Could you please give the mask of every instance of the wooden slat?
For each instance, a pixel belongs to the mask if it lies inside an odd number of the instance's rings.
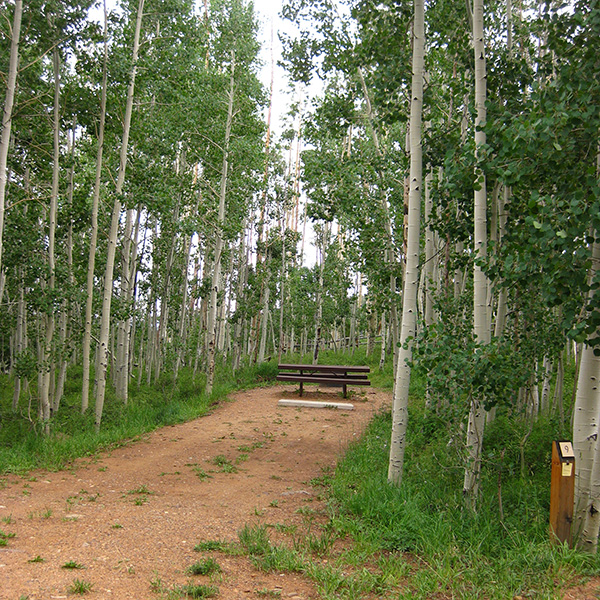
[[[279,371],[283,370],[323,372],[357,373],[370,373],[370,367],[366,366],[327,365],[294,364],[287,364],[283,363],[278,365]]]
[[[343,384],[352,385],[370,385],[370,381],[366,379],[361,379],[346,377],[330,377],[314,375],[284,374],[280,374],[276,377],[278,381],[302,382],[317,383],[323,383],[343,385]]]

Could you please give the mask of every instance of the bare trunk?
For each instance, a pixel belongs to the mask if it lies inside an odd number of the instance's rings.
[[[216,350],[217,320],[218,297],[221,283],[221,265],[223,246],[223,229],[225,222],[225,215],[228,179],[229,157],[229,148],[234,112],[233,114],[235,85],[235,55],[232,50],[227,122],[226,123],[219,200],[218,221],[215,234],[215,250],[209,312],[207,326],[208,349],[207,356],[207,379],[205,392],[208,397],[212,392],[214,381]]]
[[[595,355],[593,347],[585,343],[580,354],[579,369],[573,420],[573,443],[576,457],[575,502],[574,531],[578,547],[583,550],[592,553],[596,553],[600,526],[600,444],[598,440],[600,432],[600,387],[598,383],[600,375],[600,356]],[[600,243],[593,243],[592,260],[588,280],[591,284],[600,266]]]
[[[0,136],[0,277],[4,278],[3,251],[3,237],[5,210],[5,199],[7,180],[7,161],[10,142],[12,122],[12,112],[15,94],[18,69],[20,33],[23,4],[21,0],[15,0],[14,14],[13,19],[9,63],[2,121],[2,128]],[[0,293],[0,303],[2,300],[2,293]]]
[[[388,482],[399,487],[402,481],[408,415],[408,400],[411,375],[412,346],[416,331],[418,280],[420,245],[420,236],[422,173],[422,130],[423,74],[425,42],[424,17],[424,0],[414,0],[413,48],[410,126],[410,192],[409,190],[406,266],[403,288],[402,323],[397,369],[395,375],[392,410],[392,427],[388,473]]]
[[[474,254],[475,258],[474,269],[474,313],[473,330],[476,341],[480,344],[488,344],[490,340],[490,329],[488,315],[488,279],[476,260],[486,258],[487,250],[486,182],[484,173],[477,167],[476,175],[479,187],[474,193]],[[481,464],[481,455],[485,422],[485,412],[482,404],[484,399],[473,397],[471,401],[471,406],[467,431],[466,449],[467,455],[463,491],[466,506],[474,510],[479,487]],[[486,135],[482,128],[486,120],[486,71],[483,16],[483,0],[473,0],[473,40],[475,60],[475,104],[477,113],[475,123],[475,144],[477,157],[481,156],[482,149],[486,143]]]
[[[110,317],[113,286],[114,266],[119,222],[121,211],[121,196],[125,179],[128,145],[132,113],[141,26],[143,13],[144,0],[139,0],[136,21],[132,57],[132,67],[130,80],[128,88],[120,154],[120,165],[115,190],[114,202],[108,244],[107,256],[104,280],[104,289],[99,340],[99,368],[96,376],[97,380],[95,415],[95,425],[97,432],[100,428],[105,395],[108,363],[108,349],[110,329]]]

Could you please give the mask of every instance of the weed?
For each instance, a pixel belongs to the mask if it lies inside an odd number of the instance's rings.
[[[270,479],[277,481],[279,481],[283,478],[277,475],[272,475],[271,474]]]
[[[295,525],[291,525],[280,523],[278,523],[272,526],[278,532],[290,535],[294,534],[297,530],[297,526]]]
[[[210,540],[208,541],[200,542],[193,547],[196,552],[206,552],[217,551],[226,554],[232,555],[239,554],[239,550],[235,544],[229,542],[214,540]]]
[[[71,560],[67,562],[62,565],[62,568],[66,569],[70,569],[74,570],[79,569],[85,569],[84,565]]]
[[[162,594],[165,593],[166,589],[162,581],[156,573],[155,576],[151,579],[150,583],[150,587],[153,592]]]
[[[245,525],[238,533],[239,541],[248,554],[253,555],[263,555],[269,552],[270,546],[270,542],[266,526],[259,525],[252,527]]]
[[[316,510],[306,506],[300,506],[295,512],[298,514],[306,516],[314,516],[317,512]]]
[[[197,477],[202,481],[209,478],[213,478],[211,477],[213,476],[207,473],[201,468],[197,466],[193,468],[193,469]]]
[[[52,516],[53,512],[51,509],[47,509],[41,514],[41,518],[45,519],[49,519]]]
[[[279,501],[276,499],[275,499],[270,502],[269,506],[274,507],[279,507]]]
[[[217,455],[212,461],[216,466],[220,467],[220,472],[229,473],[236,473],[238,470],[225,455]]]
[[[78,594],[82,595],[90,592],[93,588],[93,583],[83,580],[75,579],[72,584],[68,588],[68,593],[73,594]]]
[[[280,598],[281,596],[281,591],[277,589],[273,590],[271,590],[267,588],[263,588],[259,590],[255,590],[255,593],[259,596],[263,598]]]
[[[16,537],[16,534],[13,532],[6,533],[1,530],[0,531],[0,546],[6,546],[8,541],[6,540],[11,539]]]
[[[12,514],[2,518],[2,522],[8,525],[13,523],[13,519]]]
[[[106,472],[108,468],[107,466],[103,466],[96,469],[100,472]]]
[[[185,571],[190,575],[210,575],[214,573],[218,573],[222,571],[220,566],[217,561],[212,558],[207,558],[207,559],[197,562],[189,566]]]
[[[141,506],[148,502],[148,500],[146,496],[139,496],[134,499],[134,505],[137,506]]]
[[[249,456],[247,453],[242,453],[244,454],[240,454],[236,459],[236,464],[239,464],[248,460]]]
[[[115,523],[110,527],[113,529],[121,529],[124,527],[119,523]]]
[[[196,599],[199,598],[211,598],[216,597],[219,593],[218,587],[206,585],[198,585],[190,583],[176,588],[173,590],[181,596],[185,596]]]
[[[151,495],[155,493],[153,492],[152,492],[148,489],[146,485],[142,485],[137,488],[135,488],[127,492],[128,495]]]
[[[46,560],[39,555],[37,555],[37,556],[27,561],[29,563],[42,563]]]

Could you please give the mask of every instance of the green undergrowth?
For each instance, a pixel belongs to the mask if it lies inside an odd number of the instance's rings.
[[[403,482],[399,489],[388,485],[387,478],[391,417],[389,412],[378,415],[371,423],[363,439],[351,447],[337,468],[331,487],[331,526],[338,535],[349,535],[354,541],[355,547],[367,549],[370,554],[400,555],[407,554],[414,557],[414,565],[402,585],[397,598],[425,599],[434,597],[467,599],[560,598],[560,590],[583,577],[600,573],[600,559],[550,543],[548,530],[550,486],[551,442],[560,435],[560,426],[550,420],[539,419],[523,444],[527,431],[517,421],[501,416],[486,431],[481,489],[476,513],[463,508],[459,431],[454,439],[448,424],[432,416],[415,400],[410,415]]]
[[[21,473],[38,468],[57,470],[63,468],[76,458],[95,454],[98,450],[121,445],[157,428],[187,421],[206,414],[214,404],[224,399],[235,390],[273,383],[278,372],[275,362],[244,367],[234,373],[231,369],[221,367],[217,372],[212,394],[208,398],[204,391],[206,378],[200,374],[194,377],[190,370],[181,369],[177,380],[170,374],[165,374],[149,385],[134,378],[129,387],[129,398],[127,404],[117,400],[111,389],[107,390],[100,433],[95,433],[93,398],[85,415],[81,415],[81,368],[70,367],[64,394],[58,413],[50,420],[50,435],[43,435],[43,427],[36,415],[37,403],[34,384],[30,385],[30,398],[22,395],[17,412],[12,411],[13,379],[5,375],[0,376],[0,473]]]

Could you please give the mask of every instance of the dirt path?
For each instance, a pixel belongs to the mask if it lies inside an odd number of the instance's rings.
[[[308,516],[321,518],[324,505],[311,481],[334,464],[347,445],[359,435],[374,412],[391,402],[391,394],[371,389],[359,392],[354,411],[277,407],[278,399],[297,397],[290,385],[240,392],[214,409],[213,414],[188,423],[161,429],[138,441],[88,460],[80,460],[69,470],[57,473],[40,472],[31,477],[8,477],[0,487],[0,531],[14,535],[0,551],[0,599],[5,600],[66,598],[75,578],[92,584],[91,598],[140,599],[161,597],[151,588],[160,582],[166,590],[191,581],[186,568],[209,555],[193,551],[197,543],[210,540],[237,541],[237,532],[246,524],[279,524],[303,526]],[[248,558],[220,554],[215,557],[224,571],[215,582],[223,599],[270,597],[305,599],[317,597],[311,582],[303,577],[285,573],[266,574],[255,569]],[[305,394],[305,398],[340,400],[335,391],[325,389],[320,393]],[[209,577],[195,576],[194,583],[210,583]],[[85,568],[73,570],[62,566],[73,562]]]

